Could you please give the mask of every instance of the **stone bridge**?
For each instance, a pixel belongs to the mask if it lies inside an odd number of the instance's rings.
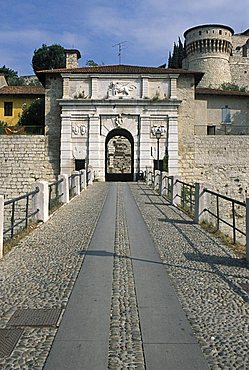
[[[168,369],[249,369],[248,350],[248,266],[246,261],[239,258],[226,246],[205,231],[179,210],[143,183],[98,183],[94,184],[54,213],[48,220],[19,242],[17,246],[1,260],[0,365],[2,369],[86,370],[131,369],[163,370]]]

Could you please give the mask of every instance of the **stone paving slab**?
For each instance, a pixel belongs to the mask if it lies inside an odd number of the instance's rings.
[[[167,357],[167,364],[169,369],[180,369],[177,358],[181,357],[181,363],[190,369],[196,366],[200,369],[209,369],[184,312],[177,298],[166,271],[152,240],[141,214],[129,189],[127,188],[125,202],[131,252],[131,256],[133,260],[134,278],[135,278],[138,307],[144,347],[145,360],[147,369],[165,369],[165,358]],[[188,355],[188,351],[183,351],[179,352],[178,344],[184,345],[190,344],[191,350],[195,352],[194,358]],[[166,356],[169,351],[171,356]],[[151,298],[146,299],[150,294]],[[175,356],[171,354],[175,352]]]
[[[86,251],[108,190],[108,184],[101,183],[93,185],[76,197],[68,204],[58,209],[46,223],[41,225],[17,244],[0,262],[0,278],[1,294],[0,317],[0,328],[7,328],[10,317],[19,309],[64,309],[67,303],[85,256],[84,252]],[[50,350],[57,328],[42,327],[38,328],[25,327],[22,335],[10,356],[0,359],[0,368],[6,370],[41,370]]]
[[[114,246],[115,222],[116,211],[114,206],[116,201],[116,190],[114,186],[110,184],[110,189],[100,216],[93,236],[85,255],[84,261],[73,290],[59,329],[54,341],[52,348],[45,365],[44,370],[66,369],[75,370],[81,369],[102,370],[107,369],[110,319],[110,312],[112,289],[113,247]]]
[[[249,369],[248,345],[249,341],[249,308],[248,304],[249,298],[240,285],[249,281],[248,264],[239,258],[223,243],[205,231],[198,225],[194,225],[190,218],[176,208],[170,205],[168,201],[143,184],[129,184],[147,227],[156,247],[180,302],[207,361],[211,370],[232,369]]]
[[[203,364],[202,366],[200,363],[200,357],[199,352],[200,351],[196,352],[196,344],[172,343],[163,344],[161,343],[149,344],[145,343],[144,346],[146,364],[148,364],[148,370],[201,370],[208,369],[207,365]]]

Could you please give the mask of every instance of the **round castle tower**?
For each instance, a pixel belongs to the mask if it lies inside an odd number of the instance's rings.
[[[204,72],[205,74],[198,86],[199,87],[207,87],[218,88],[223,82],[231,82],[231,78],[229,60],[232,50],[232,46],[231,39],[234,33],[233,29],[227,26],[217,24],[209,24],[207,25],[197,26],[186,30],[184,34],[186,45],[186,57],[183,62],[183,68],[185,68],[196,71]]]

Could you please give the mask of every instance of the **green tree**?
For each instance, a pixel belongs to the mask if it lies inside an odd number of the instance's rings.
[[[24,126],[38,126],[43,127],[45,124],[45,99],[43,98],[36,98],[31,104],[31,105],[26,108],[23,109],[23,112],[19,120],[18,124]]]
[[[93,60],[91,59],[86,61],[86,66],[98,66],[98,64]]]
[[[172,55],[170,52],[169,54],[168,63],[168,67],[171,68],[182,68],[182,61],[185,57],[185,47],[182,42],[179,36],[178,40],[178,44],[174,42],[173,46],[173,50]]]
[[[61,45],[55,44],[48,46],[44,43],[39,49],[35,49],[34,54],[32,58],[32,65],[34,72],[41,70],[45,70],[61,68],[65,68],[66,64],[66,59],[64,51],[64,49]]]
[[[18,73],[12,69],[9,68],[4,65],[4,66],[0,68],[0,73],[4,75],[6,79],[7,83],[9,86],[24,85],[24,80],[22,77],[18,77]]]

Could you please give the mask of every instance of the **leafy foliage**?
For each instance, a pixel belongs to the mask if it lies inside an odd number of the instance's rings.
[[[185,46],[183,45],[181,40],[179,36],[178,40],[178,44],[174,43],[173,47],[173,51],[171,55],[171,53],[169,53],[168,63],[168,67],[171,68],[182,68],[182,61],[185,57],[186,53],[185,52]]]
[[[61,45],[55,44],[48,46],[46,44],[42,44],[42,47],[38,49],[35,49],[34,54],[32,58],[32,65],[34,72],[41,70],[47,70],[51,69],[64,68],[66,65],[66,59],[64,51],[64,49]]]
[[[5,77],[8,85],[11,86],[16,86],[25,85],[24,80],[22,77],[18,77],[18,73],[12,69],[9,68],[4,65],[0,68],[0,72],[2,75],[3,73]]]
[[[24,126],[44,126],[45,122],[45,99],[43,98],[38,98],[33,101],[29,107],[23,109],[23,112],[19,120],[18,124]]]
[[[87,60],[86,65],[87,66],[98,66],[98,65],[94,60],[90,59],[91,60]]]

